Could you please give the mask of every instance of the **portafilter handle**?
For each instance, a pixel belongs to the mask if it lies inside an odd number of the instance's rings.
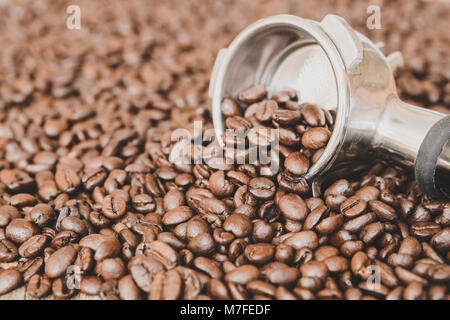
[[[374,148],[385,151],[391,158],[404,165],[414,168],[415,177],[420,189],[433,198],[450,197],[450,117],[438,112],[408,104],[395,97],[390,102],[384,112],[372,142]]]

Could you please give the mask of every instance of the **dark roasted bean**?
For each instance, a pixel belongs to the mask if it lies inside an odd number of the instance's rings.
[[[42,275],[36,274],[32,276],[28,282],[26,289],[27,294],[35,298],[41,298],[49,294],[52,286],[51,280],[44,276]]]
[[[244,90],[239,93],[239,100],[246,103],[252,103],[257,101],[261,99],[266,96],[267,92],[267,87],[263,84],[259,84]]]
[[[13,270],[11,269],[9,270],[4,270],[0,271],[0,295],[2,295],[18,287],[20,284],[22,280],[21,274],[17,270]]]

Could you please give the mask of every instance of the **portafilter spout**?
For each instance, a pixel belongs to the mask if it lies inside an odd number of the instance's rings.
[[[334,130],[322,156],[311,167],[305,177],[313,186],[313,194],[320,194],[321,184],[332,171],[364,155],[389,157],[398,163],[413,169],[419,186],[429,197],[450,197],[450,117],[441,113],[407,104],[398,98],[393,73],[396,67],[402,63],[401,53],[396,52],[386,57],[377,45],[351,28],[343,18],[330,14],[320,22],[289,15],[276,15],[255,22],[240,33],[227,48],[222,49],[217,56],[211,77],[209,92],[212,102],[213,120],[217,139],[222,145],[223,121],[220,105],[225,97],[237,97],[240,90],[262,82],[269,88],[269,96],[277,91],[287,89],[296,91],[302,102],[312,103],[329,110],[334,110],[336,116]]]

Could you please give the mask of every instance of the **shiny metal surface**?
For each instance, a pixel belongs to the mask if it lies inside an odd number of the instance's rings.
[[[437,187],[441,189],[441,192],[445,193],[450,198],[450,139],[443,149],[437,161],[436,170],[436,179]]]
[[[299,44],[293,43],[282,55],[286,54],[286,58],[282,59],[273,73],[263,76],[262,81],[268,84],[269,96],[279,91],[288,89],[296,91],[301,101],[307,101],[322,106],[326,109],[335,109],[337,105],[337,97],[336,82],[333,73],[333,69],[326,55],[319,45],[315,44],[304,45],[299,49]],[[324,96],[323,92],[330,92]]]
[[[364,36],[354,31],[342,18],[331,15],[324,18],[321,23],[288,15],[279,15],[263,19],[249,26],[237,36],[226,50],[222,51],[216,63],[211,81],[210,94],[213,101],[213,120],[217,138],[220,143],[223,130],[223,121],[220,109],[221,100],[226,97],[237,97],[240,90],[258,83],[264,83],[269,86],[270,94],[280,89],[292,89],[298,92],[300,102],[314,103],[322,107],[337,111],[336,124],[332,135],[323,155],[311,168],[305,177],[314,185],[315,194],[320,192],[320,186],[325,177],[335,170],[342,170],[353,158],[372,157],[381,154],[387,154],[400,163],[407,166],[413,166],[420,146],[426,134],[433,124],[445,116],[441,113],[408,105],[398,99],[393,74],[403,63],[401,55],[397,52],[386,58],[379,47]],[[443,170],[449,170],[444,161]]]
[[[410,105],[403,102],[394,96],[391,101],[388,101],[388,104],[377,127],[376,133],[372,140],[372,147],[386,151],[393,157],[407,166],[413,166],[420,146],[426,134],[436,122],[443,117],[440,113]]]

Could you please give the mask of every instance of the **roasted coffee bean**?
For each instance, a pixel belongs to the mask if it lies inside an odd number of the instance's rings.
[[[35,274],[30,279],[27,284],[26,289],[27,294],[35,298],[41,298],[49,294],[52,286],[51,280],[44,276],[43,275]]]
[[[55,226],[57,231],[62,231],[61,228],[61,223],[63,219],[70,216],[79,218],[80,217],[80,213],[77,207],[76,206],[68,205],[69,206],[65,206],[61,209],[56,222],[56,226]]]
[[[250,282],[249,282],[246,287],[248,291],[255,295],[256,294],[265,295],[273,297],[275,296],[276,288],[276,287],[271,284],[268,283],[261,280],[254,280]]]
[[[409,255],[414,258],[416,258],[420,255],[422,250],[420,242],[415,238],[410,236],[403,240],[398,251],[399,254],[405,254]]]
[[[387,261],[390,265],[395,266],[400,266],[408,269],[412,266],[413,262],[413,258],[409,255],[405,254],[393,253],[388,257]]]
[[[114,237],[108,236],[104,238],[94,247],[90,247],[95,251],[94,259],[97,261],[102,261],[103,259],[116,257],[120,252],[120,242]],[[80,240],[80,244],[83,246],[82,242]]]
[[[87,277],[82,277],[80,283],[80,291],[85,294],[90,295],[97,295],[99,294],[102,283],[102,281],[96,276],[89,276]]]
[[[118,281],[118,287],[120,298],[123,300],[140,300],[141,298],[141,294],[139,289],[133,279],[131,275],[127,275],[123,277]]]
[[[362,241],[368,244],[372,243],[376,238],[380,236],[380,235],[384,230],[384,225],[380,222],[376,222],[367,225],[363,227],[362,231],[360,236]]]
[[[85,247],[83,247],[79,249],[76,260],[75,261],[73,265],[80,269],[77,270],[82,274],[86,274],[90,271],[91,271],[94,265],[94,254],[92,249]]]
[[[47,277],[52,278],[57,278],[64,274],[69,266],[73,264],[76,258],[77,252],[75,248],[71,245],[68,245],[59,249],[52,254],[46,262],[45,267],[45,273]]]
[[[411,222],[425,222],[430,220],[431,216],[430,211],[421,205],[420,205],[418,206],[417,206],[413,213],[408,216],[408,220]]]
[[[208,233],[210,230],[209,226],[206,222],[206,221],[198,217],[194,217],[187,222],[186,227],[185,236],[187,240],[190,240],[194,238],[198,235],[205,233]],[[214,229],[218,231],[220,230],[218,229]]]
[[[375,260],[375,266],[378,268],[373,271],[378,272],[381,282],[385,285],[390,288],[397,286],[399,282],[392,268],[388,265],[378,260]]]
[[[150,292],[151,287],[153,280],[157,273],[164,270],[164,265],[155,259],[149,256],[141,255],[137,255],[131,259],[128,264],[128,268],[135,282],[139,288],[145,292]]]
[[[376,297],[382,298],[386,297],[390,290],[383,285],[381,284],[375,284],[368,282],[361,282],[358,287],[364,292],[372,296],[372,295]]]
[[[175,270],[170,270],[166,272],[161,270],[155,277],[148,297],[151,300],[176,300],[180,296],[182,289],[182,280],[180,274]]]
[[[333,216],[331,216],[324,219],[318,224],[316,225],[316,229],[319,233],[324,235],[333,233],[334,232],[342,225],[343,221],[343,215],[339,214]]]
[[[18,254],[17,246],[11,241],[7,239],[3,239],[1,240],[0,241],[0,262],[10,262],[17,258]]]
[[[258,105],[255,115],[256,119],[261,122],[266,122],[272,119],[272,116],[274,112],[278,107],[277,102],[273,100],[265,100],[261,102]]]
[[[367,204],[366,202],[355,195],[355,196],[350,197],[341,203],[340,208],[341,213],[345,216],[349,218],[353,218],[362,214],[366,210]]]
[[[264,97],[265,97],[267,93],[267,89],[265,85],[263,84],[259,84],[244,90],[239,93],[239,100],[246,103],[253,103],[258,101]]]
[[[222,114],[226,117],[231,117],[237,115],[237,116],[241,115],[242,112],[238,105],[233,99],[227,98],[223,100],[223,101],[221,104],[221,110]]]
[[[376,215],[374,213],[370,212],[370,213],[365,214],[347,221],[343,225],[343,229],[350,232],[358,232],[364,228],[364,227],[372,222],[376,219]]]
[[[427,269],[427,276],[432,280],[435,282],[440,282],[445,283],[449,281],[450,279],[450,269],[448,265],[438,264]]]
[[[366,201],[376,200],[378,199],[380,195],[380,191],[376,188],[372,186],[364,186],[364,187],[358,190],[355,194],[356,197],[362,200],[368,202]]]
[[[445,298],[447,289],[446,286],[442,285],[434,285],[430,287],[428,293],[430,301],[431,300],[444,300]]]
[[[19,271],[11,269],[7,270],[4,270],[0,271],[0,295],[6,294],[7,293],[13,290],[18,287],[21,283],[22,279],[22,277]]]
[[[380,201],[376,200],[372,200],[368,202],[369,206],[378,217],[382,220],[391,221],[396,220],[396,218],[395,209],[394,209],[388,205]]]
[[[287,267],[285,268],[275,268],[268,271],[265,276],[269,282],[276,285],[280,285],[289,286],[297,281],[298,278],[300,273],[298,269],[293,267]]]
[[[244,252],[246,257],[251,263],[258,264],[263,264],[268,262],[273,258],[274,252],[274,246],[270,244],[264,243],[260,243],[258,244],[253,244],[249,245],[246,247]]]
[[[35,197],[33,195],[25,193],[18,193],[20,194],[16,194],[9,198],[9,205],[21,208],[35,205],[37,201]]]
[[[330,257],[336,256],[338,253],[339,252],[335,247],[325,245],[327,246],[322,246],[316,249],[315,253],[314,254],[316,260],[321,261],[322,261]]]
[[[249,186],[249,190],[252,195],[259,199],[269,199],[273,197],[275,193],[275,185],[270,179],[262,177],[257,177],[259,178],[254,178],[250,180]]]
[[[280,215],[280,211],[279,210],[275,204],[275,202],[271,200],[267,201],[265,201],[260,207],[258,210],[258,216],[259,218],[269,222],[274,222],[278,219]]]
[[[327,143],[330,138],[330,132],[326,129],[321,127],[318,127],[307,130],[302,137],[302,141],[301,141],[304,147],[312,149],[318,149],[324,147]]]
[[[223,282],[220,281],[216,279],[211,279],[207,284],[207,292],[214,298],[220,300],[229,300],[230,298],[228,291],[228,289]]]
[[[126,209],[126,204],[125,200],[120,197],[116,196],[108,195],[103,199],[102,204],[102,211],[105,216],[110,219],[115,219],[119,218],[125,213]]]
[[[301,153],[299,152],[293,152],[289,154],[284,163],[285,168],[292,174],[297,175],[302,175],[306,174],[310,166],[309,159]]]
[[[176,225],[185,222],[191,218],[193,214],[191,208],[186,206],[180,206],[176,208],[168,211],[163,217],[162,222],[166,225]]]
[[[38,232],[37,228],[29,220],[18,218],[11,221],[6,228],[6,237],[16,243],[21,244],[33,236]]]
[[[308,210],[305,203],[301,197],[295,194],[291,193],[285,195],[280,198],[280,202],[279,207],[282,213],[285,218],[294,220],[299,221],[304,220],[307,214]]]
[[[59,165],[57,171],[56,169],[55,177],[55,181],[59,189],[63,191],[64,192],[71,193],[75,191],[81,184],[81,180],[76,171],[72,168],[68,166],[64,165],[60,166]]]
[[[16,218],[20,218],[21,216],[18,209],[12,206],[8,205],[2,205],[4,206],[0,206],[0,226],[2,227],[6,227],[9,223],[12,220]]]
[[[354,254],[351,260],[350,265],[351,270],[355,275],[360,277],[364,280],[367,280],[372,274],[372,269],[370,265],[370,261],[369,258],[366,253],[362,251],[358,251],[358,252]]]
[[[191,251],[197,255],[212,255],[216,245],[213,238],[212,237],[209,233],[203,233],[196,236],[189,241],[188,245],[188,249],[192,250]]]
[[[431,243],[434,247],[442,252],[448,252],[450,249],[450,228],[448,227],[434,234],[431,240]]]
[[[340,273],[346,271],[348,268],[348,260],[345,258],[341,256],[334,256],[324,259],[323,261],[327,266],[330,273]]]
[[[34,206],[29,215],[29,216],[33,222],[35,224],[40,227],[43,227],[49,225],[55,217],[55,213],[53,209],[50,205],[46,204],[36,204],[38,205]]]
[[[314,228],[322,219],[328,212],[328,208],[324,205],[320,204],[311,211],[307,216],[304,223],[303,228],[306,230],[310,230]]]
[[[292,101],[293,103],[296,99],[297,101],[297,95],[295,91],[291,90],[285,90],[275,93],[272,97],[272,99],[276,101],[277,103],[281,104],[286,103]]]
[[[104,300],[118,300],[119,296],[118,281],[114,279],[115,280],[109,280],[104,282],[100,285],[99,294],[100,298]]]
[[[106,280],[116,279],[120,279],[123,275],[125,271],[125,266],[121,258],[109,258],[102,260],[100,267],[101,271],[102,278]]]
[[[313,127],[322,126],[324,126],[326,121],[324,112],[318,107],[314,105],[310,104],[305,104],[302,109],[302,113],[303,117],[307,123],[309,125]]]
[[[273,236],[274,230],[273,226],[263,220],[255,220],[253,224],[252,239],[256,242],[267,242],[271,240]]]
[[[63,231],[71,231],[81,236],[82,236],[88,233],[87,224],[86,226],[85,222],[78,218],[77,217],[67,216],[62,219],[60,225],[60,229]]]
[[[30,238],[23,243],[21,245],[18,249],[18,252],[22,258],[30,258],[36,256],[41,253],[42,253],[45,248],[49,243],[49,238],[45,235],[35,235]]]
[[[201,271],[205,272],[206,274],[212,278],[216,279],[220,279],[223,277],[223,273],[221,269],[218,267],[214,261],[205,257],[196,257],[198,258],[194,259],[193,264],[195,267]]]
[[[219,170],[211,175],[209,179],[209,186],[212,192],[217,196],[218,196],[222,197],[231,195],[233,193],[234,187],[232,183],[225,179],[225,174],[223,171]]]
[[[248,235],[252,230],[252,228],[251,221],[245,216],[241,214],[231,214],[225,221],[223,225],[224,230],[232,233],[237,237],[244,237]]]
[[[196,298],[200,293],[204,284],[201,283],[201,279],[200,274],[191,269],[185,267],[178,266],[174,270],[178,272],[181,278],[184,285],[180,297],[181,299],[185,299],[187,300]]]
[[[250,129],[252,128],[252,123],[248,120],[242,117],[238,116],[234,116],[226,119],[226,126],[231,130],[238,133],[245,133]]]
[[[172,189],[174,190],[170,190],[164,197],[163,200],[163,204],[164,210],[168,211],[177,207],[181,206],[185,204],[185,200],[184,195],[182,192],[177,189]],[[145,202],[146,212],[144,212],[140,211],[140,212],[145,213],[152,211],[156,208],[156,204],[153,198],[148,198],[151,196],[143,194],[141,196],[140,202],[144,204]],[[149,206],[152,204],[153,202],[153,206]]]
[[[68,299],[72,297],[76,293],[74,288],[68,288],[67,283],[64,278],[58,278],[53,281],[52,286],[52,292],[54,296],[58,299]]]
[[[286,171],[283,171],[277,175],[277,181],[281,189],[285,190],[285,191],[297,193],[302,194],[306,194],[310,189],[309,185],[305,178],[299,176],[293,175]]]
[[[318,245],[318,238],[316,233],[312,231],[299,231],[301,232],[296,232],[289,236],[284,242],[285,244],[289,245],[298,250],[305,247],[311,249],[315,249]]]
[[[81,180],[84,186],[87,190],[92,190],[96,187],[100,185],[107,178],[107,174],[105,170],[101,168],[91,168],[93,169],[88,169],[86,170],[81,178]]]
[[[300,111],[298,110],[293,110],[277,109],[272,112],[272,119],[276,124],[284,126],[287,126],[295,124],[299,121],[302,115]]]
[[[350,194],[351,190],[350,182],[348,180],[344,179],[341,179],[337,180],[333,183],[325,190],[324,195],[325,198],[331,195],[342,195],[347,196]]]
[[[340,252],[344,255],[348,257],[354,256],[353,255],[353,254],[364,249],[364,244],[362,241],[358,240],[347,240],[349,241],[345,241],[340,247]]]
[[[310,261],[305,263],[300,267],[300,272],[302,276],[302,277],[317,278],[321,280],[323,280],[327,277],[328,273],[328,269],[327,265],[323,262],[313,260]]]
[[[226,273],[225,277],[225,281],[233,282],[236,283],[244,285],[248,283],[253,280],[257,279],[259,276],[259,269],[252,265],[244,265],[239,267],[238,267],[227,273]]]
[[[151,212],[155,210],[156,206],[155,200],[150,195],[144,194],[139,194],[132,197],[132,205],[134,209],[138,212],[143,214]]]
[[[8,170],[10,169],[4,169],[0,171],[0,181],[5,184],[8,189],[14,192],[18,192],[19,191],[24,190],[30,187],[34,184],[33,180],[26,172],[16,169]]]
[[[412,224],[410,228],[412,235],[419,238],[420,239],[429,239],[439,232],[440,232],[441,228],[440,227],[437,223],[431,222],[417,222],[413,224]]]

